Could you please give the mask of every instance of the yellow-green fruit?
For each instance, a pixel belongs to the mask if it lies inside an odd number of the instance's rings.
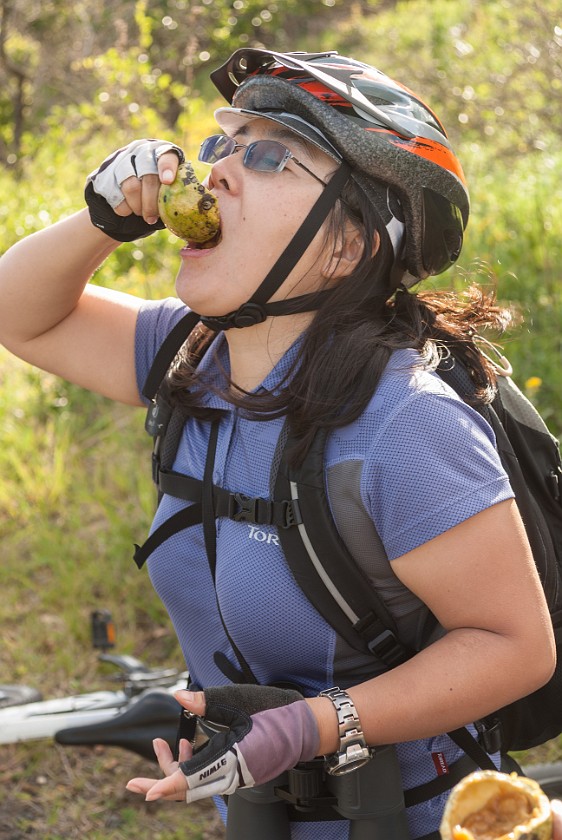
[[[177,236],[187,241],[201,243],[207,243],[217,234],[220,224],[217,198],[203,186],[196,177],[191,163],[185,162],[179,166],[175,180],[169,185],[161,184],[158,197],[158,205],[160,217],[168,229]]]
[[[440,830],[442,840],[552,840],[552,819],[549,800],[536,781],[513,773],[509,775],[494,771],[477,771],[467,776],[452,789],[443,814]]]

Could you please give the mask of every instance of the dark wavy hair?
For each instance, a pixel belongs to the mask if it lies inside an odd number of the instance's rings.
[[[330,429],[348,424],[361,415],[372,396],[392,352],[398,349],[413,348],[419,352],[425,365],[436,367],[442,356],[452,353],[464,363],[475,385],[474,404],[490,402],[494,395],[496,382],[493,364],[479,351],[474,339],[478,331],[488,328],[503,329],[509,321],[509,313],[495,305],[495,297],[472,285],[464,295],[435,291],[412,293],[402,287],[392,288],[392,250],[382,224],[362,190],[351,178],[331,215],[326,234],[326,247],[333,247],[349,221],[362,232],[364,245],[363,256],[352,273],[325,292],[319,292],[319,308],[303,336],[300,353],[274,395],[268,392],[250,394],[239,389],[225,375],[221,396],[257,419],[265,420],[285,415],[297,442],[291,453],[291,460],[297,464],[304,458],[318,428]],[[201,405],[201,394],[211,386],[197,371],[194,361],[194,347],[187,345],[177,359],[169,379],[172,399],[189,416],[204,418],[211,413]],[[374,238],[380,231],[380,246],[375,256],[371,255]]]

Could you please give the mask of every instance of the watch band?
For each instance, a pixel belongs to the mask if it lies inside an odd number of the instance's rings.
[[[334,687],[323,691],[318,695],[328,697],[335,707],[338,719],[340,746],[338,751],[331,755],[325,756],[326,770],[332,775],[341,775],[358,769],[369,761],[374,753],[374,749],[367,747],[357,711],[353,702],[347,693],[338,687]]]

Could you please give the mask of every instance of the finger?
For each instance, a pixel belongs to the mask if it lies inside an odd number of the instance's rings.
[[[196,715],[200,716],[204,716],[206,707],[205,695],[202,691],[198,692],[193,692],[185,690],[178,690],[174,695],[177,701],[186,709]]]
[[[130,780],[126,785],[127,790],[133,793],[146,795],[150,789],[155,783],[155,780],[146,778],[138,777]]]
[[[142,183],[140,179],[135,176],[131,176],[121,183],[121,190],[124,196],[127,205],[132,213],[139,216],[143,216],[142,207]],[[119,215],[129,215],[128,213],[124,214],[119,212]],[[114,211],[118,213],[118,208]]]
[[[179,769],[165,779],[159,781],[150,788],[145,797],[146,801],[154,801],[161,798],[168,799],[184,799],[188,788],[186,777]]]
[[[114,209],[114,212],[121,217],[125,217],[131,215],[133,211],[131,209],[126,200],[117,205]]]
[[[193,748],[189,741],[185,739],[181,739],[179,746],[178,758],[179,762],[187,761],[192,758],[193,754]]]
[[[154,779],[150,779],[139,777],[131,780],[127,783],[126,788],[129,792],[144,795],[146,799],[150,791],[158,784]],[[154,797],[157,799],[163,799],[171,801],[185,801],[185,792],[186,791],[168,795],[161,795]]]
[[[161,182],[167,184],[172,183],[175,178],[180,162],[177,153],[171,151],[162,154],[157,161],[159,175]]]
[[[142,191],[142,216],[149,224],[156,222],[159,216],[158,203],[158,194],[161,183],[158,175],[149,174],[144,176],[141,183]]]
[[[172,752],[168,744],[164,739],[157,738],[153,740],[153,748],[160,767],[166,776],[169,776],[177,770],[178,764],[174,760]]]

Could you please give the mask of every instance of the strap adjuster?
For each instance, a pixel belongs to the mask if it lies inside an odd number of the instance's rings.
[[[303,523],[303,520],[298,500],[294,499],[292,500],[280,502],[282,512],[281,515],[281,520],[279,527],[286,529]]]
[[[166,431],[172,412],[171,406],[162,398],[157,397],[148,408],[145,423],[145,430],[151,437],[155,438],[163,435]]]
[[[494,754],[502,749],[502,734],[503,734],[501,721],[497,718],[476,721],[475,726],[478,733],[478,742],[485,750],[489,754]]]
[[[369,638],[370,634],[368,630],[370,622],[363,619],[353,627],[366,641],[367,646],[370,652],[381,660],[387,667],[392,668],[408,660],[412,656],[412,652],[405,647],[391,630],[385,628],[373,638]],[[378,622],[376,615],[371,617]]]

